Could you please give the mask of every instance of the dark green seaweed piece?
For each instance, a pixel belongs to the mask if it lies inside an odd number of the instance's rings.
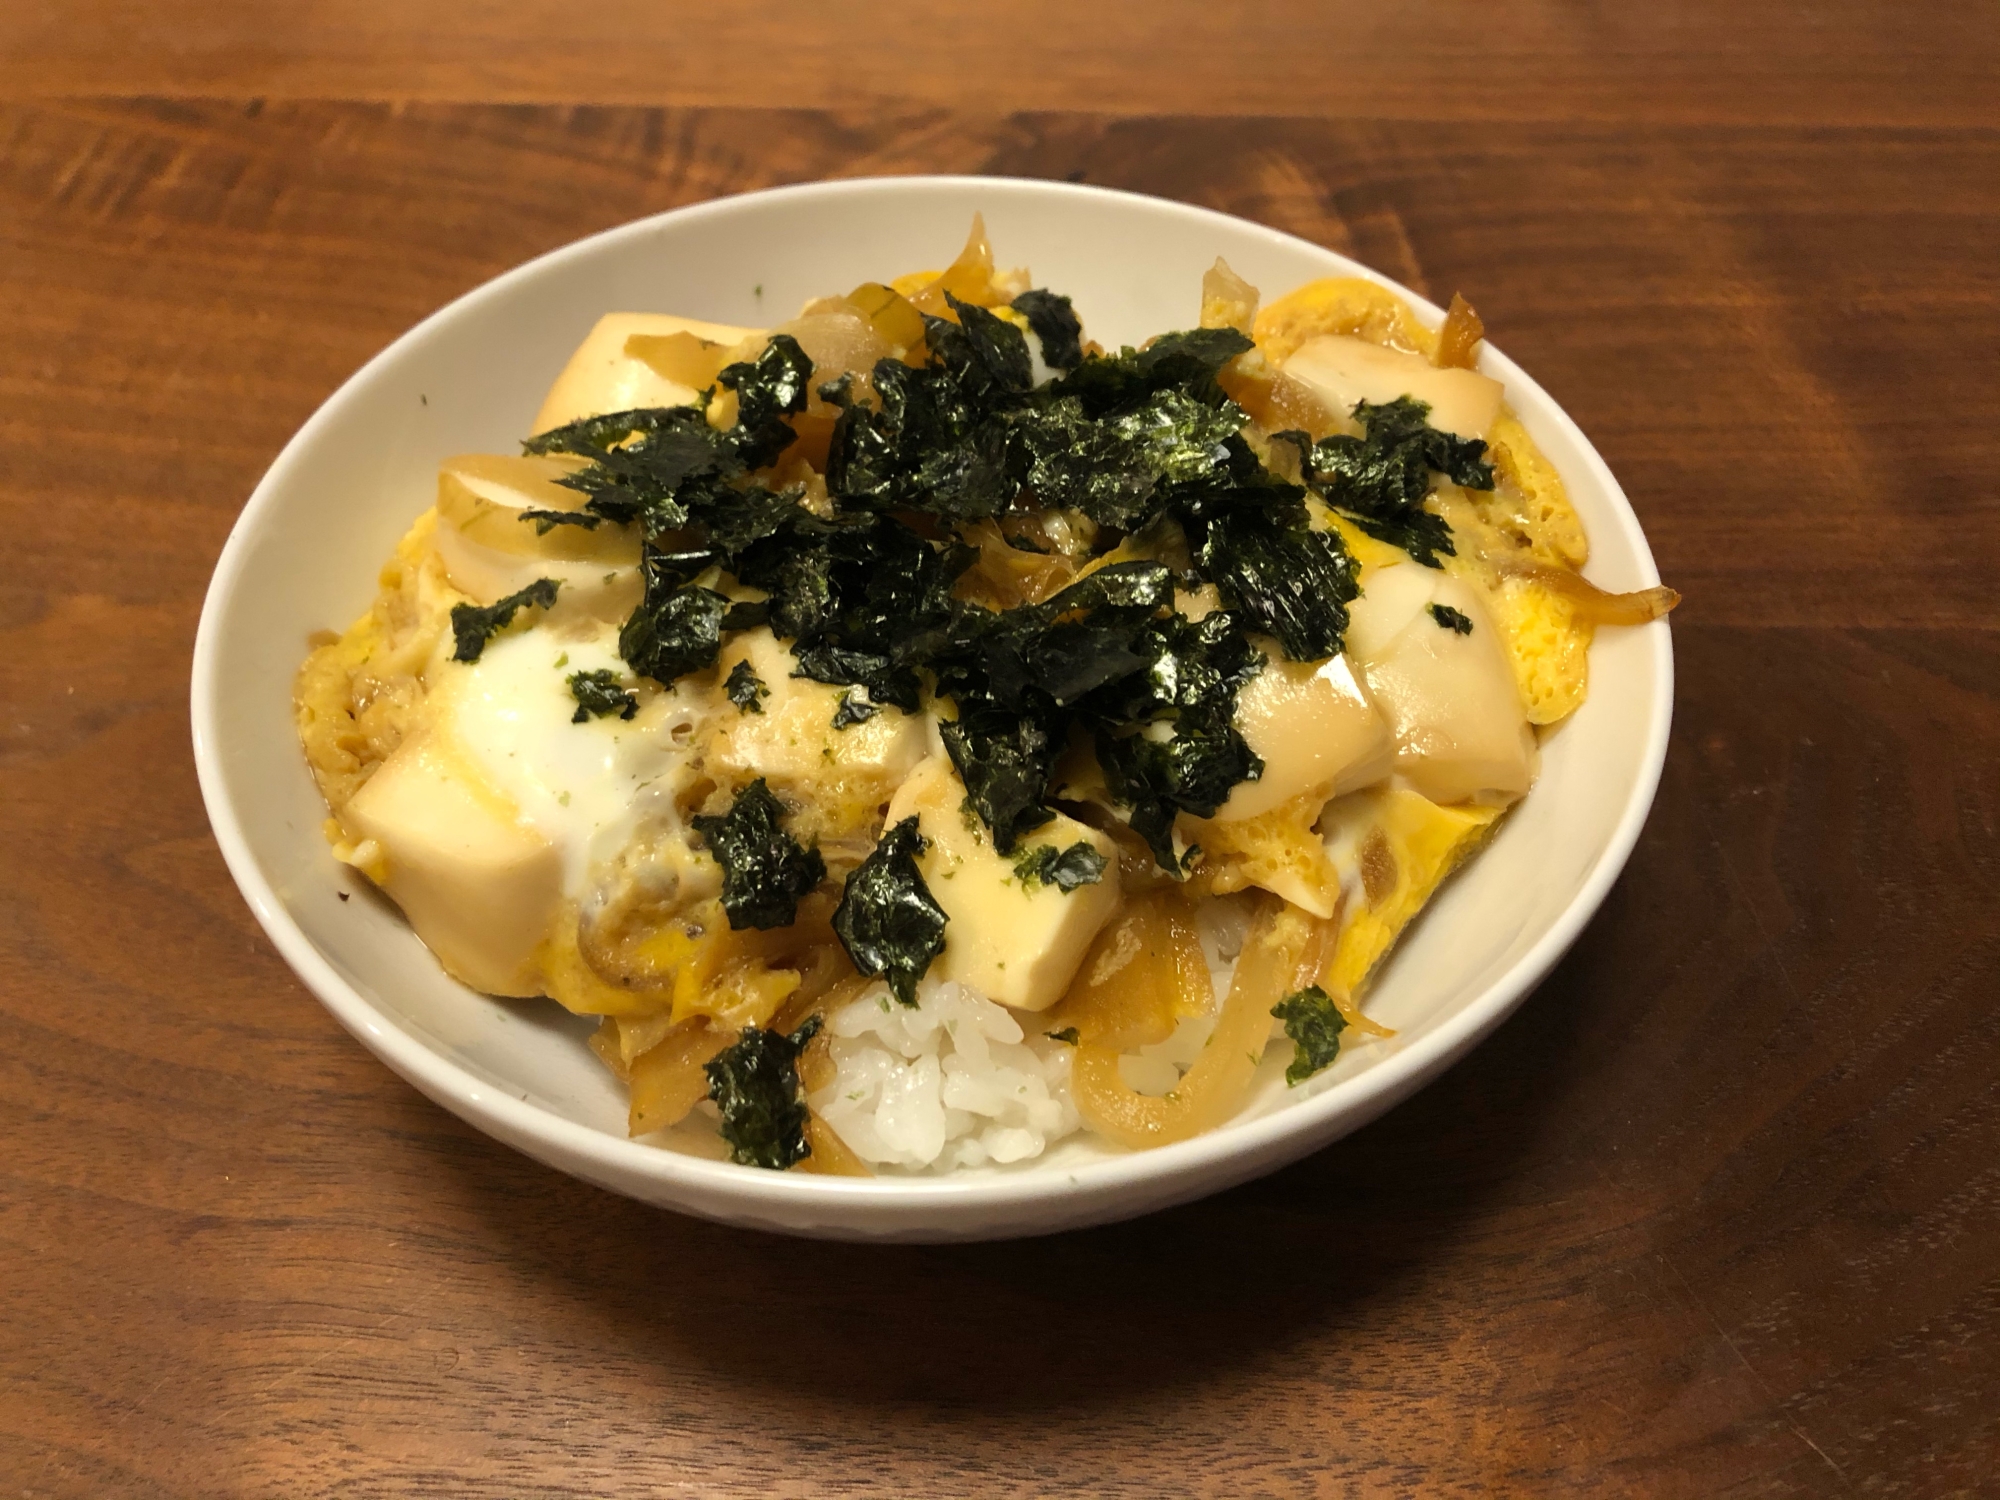
[[[615,715],[624,720],[632,720],[638,709],[638,699],[632,691],[618,684],[617,675],[608,669],[572,672],[566,681],[578,706],[572,718],[573,723],[585,723],[592,717]]]
[[[1227,399],[1214,378],[1223,365],[1254,346],[1250,339],[1234,329],[1193,329],[1166,334],[1140,350],[1126,349],[1116,356],[1086,356],[1074,371],[1047,388],[1055,396],[1077,396],[1092,417],[1133,407],[1158,392],[1174,388],[1208,404],[1220,405]]]
[[[1077,1046],[1080,1039],[1078,1029],[1073,1026],[1043,1033],[1047,1038],[1072,1047]]]
[[[1428,606],[1428,611],[1438,625],[1459,635],[1470,635],[1474,625],[1470,618],[1460,611],[1448,605],[1434,603]]]
[[[962,328],[943,320],[928,319],[932,360],[920,369],[887,358],[877,364],[872,378],[881,404],[878,410],[854,403],[841,412],[830,442],[826,476],[830,493],[842,501],[882,510],[917,510],[957,521],[993,515],[1011,501],[1019,487],[1007,469],[1007,426],[992,415],[996,404],[1009,396],[983,365],[974,344]]]
[[[595,530],[606,518],[589,510],[560,510],[541,508],[526,508],[519,513],[517,520],[533,523],[538,536],[545,536],[557,526],[572,525],[587,530]]]
[[[1068,371],[1082,362],[1081,324],[1068,297],[1041,288],[1022,293],[1013,299],[1011,306],[1026,317],[1040,344],[1043,362],[1053,370]]]
[[[947,917],[932,895],[915,861],[926,846],[914,815],[887,830],[877,847],[849,877],[831,923],[860,973],[885,976],[899,1003],[915,1006],[917,984],[943,946]]]
[[[1177,614],[1149,626],[1141,642],[1149,657],[1148,669],[1086,700],[1083,715],[1094,727],[1098,760],[1113,795],[1130,810],[1129,825],[1146,839],[1161,867],[1180,874],[1186,857],[1175,853],[1172,834],[1175,817],[1181,810],[1203,818],[1213,816],[1238,782],[1261,777],[1263,764],[1234,725],[1234,710],[1239,689],[1261,670],[1265,661],[1228,611],[1216,611],[1195,622]]]
[[[823,1018],[814,1014],[788,1036],[776,1031],[747,1026],[736,1043],[704,1065],[710,1096],[721,1112],[721,1132],[735,1163],[773,1170],[786,1170],[811,1154],[806,1134],[809,1117],[796,1067],[798,1057],[820,1028]]]
[[[1325,1069],[1335,1061],[1340,1045],[1340,1036],[1347,1024],[1332,1000],[1320,986],[1314,985],[1285,998],[1272,1008],[1272,1015],[1282,1020],[1285,1033],[1294,1044],[1295,1054],[1285,1073],[1288,1085],[1296,1086]]]
[[[919,704],[919,681],[913,670],[971,609],[952,597],[952,582],[977,557],[974,549],[959,545],[936,546],[891,517],[864,514],[838,523],[820,521],[801,509],[779,532],[750,546],[731,560],[740,580],[767,591],[770,626],[779,637],[792,639],[797,674],[838,686],[865,685],[872,701],[914,711]]]
[[[983,307],[962,302],[946,292],[946,300],[956,314],[971,358],[976,361],[986,379],[1001,391],[1017,394],[1025,392],[1032,386],[1032,360],[1025,336],[1019,328]],[[927,323],[927,339],[934,340],[943,335],[937,326]]]
[[[585,510],[620,524],[642,519],[651,538],[688,524],[688,501],[723,487],[745,467],[730,441],[709,426],[701,406],[640,409],[585,418],[528,439],[522,446],[530,454],[571,454],[592,460],[587,466],[556,481],[587,496]]]
[[[1060,717],[1010,709],[988,700],[970,700],[969,694],[959,700],[960,718],[940,725],[947,750],[967,791],[967,800],[992,833],[998,852],[1010,853],[1023,834],[1050,821],[1055,814],[1043,805],[1063,739],[1055,726]]]
[[[998,853],[1011,853],[1020,837],[1054,816],[1044,805],[1055,760],[1063,748],[1074,704],[1144,670],[1153,658],[1150,645],[1135,646],[1157,614],[1172,602],[1172,573],[1160,564],[1137,561],[1107,566],[1042,603],[962,620],[959,634],[929,656],[940,692],[954,699],[959,716],[940,727],[973,808],[993,833]]]
[[[555,579],[542,578],[486,607],[464,604],[454,606],[450,614],[455,643],[452,660],[469,663],[479,660],[488,641],[511,623],[519,610],[530,607],[551,608],[555,602],[560,584]]]
[[[764,930],[789,926],[796,920],[798,901],[825,878],[826,868],[818,849],[805,849],[780,826],[784,808],[761,777],[740,792],[725,816],[697,816],[690,821],[725,872],[721,899],[732,929],[754,928]]]
[[[881,711],[881,706],[871,701],[860,688],[851,688],[843,692],[831,721],[834,730],[843,730],[854,725],[868,721]]]
[[[763,714],[762,701],[769,696],[770,690],[745,658],[737,663],[728,675],[724,685],[725,695],[741,712]]]
[[[794,338],[787,334],[774,334],[753,361],[733,363],[717,375],[718,384],[736,392],[738,399],[737,425],[725,434],[741,463],[748,469],[759,469],[774,462],[797,436],[785,418],[806,409],[813,363]]]
[[[1230,467],[1231,455],[1224,442],[1239,432],[1246,417],[1233,403],[1212,404],[1173,388],[1149,394],[1127,409],[1093,417],[1079,397],[1055,399],[1014,419],[1011,435],[1013,468],[1040,504],[1052,508],[1075,508],[1102,524],[1136,531],[1164,507],[1174,486],[1215,482]]]
[[[1040,885],[1055,885],[1065,896],[1083,885],[1099,882],[1109,861],[1087,841],[1080,840],[1062,849],[1052,844],[1036,846],[1023,852],[1014,865],[1016,875],[1029,891]]]
[[[1348,513],[1366,534],[1402,548],[1423,565],[1441,569],[1441,557],[1456,553],[1447,522],[1424,507],[1434,471],[1467,488],[1490,490],[1494,482],[1492,465],[1483,458],[1487,446],[1479,439],[1463,439],[1428,426],[1429,405],[1408,396],[1388,403],[1357,403],[1353,414],[1364,426],[1365,436],[1329,436],[1305,451],[1302,467],[1308,482],[1334,507]]]
[[[1142,668],[1150,658],[1132,644],[1145,625],[1173,602],[1173,575],[1163,564],[1137,560],[1108,565],[1038,604],[1018,606],[994,617],[975,641],[984,692],[1011,706],[1023,704],[1031,688],[1063,707]]]
[[[621,656],[636,672],[669,687],[682,676],[712,666],[719,654],[724,621],[732,602],[716,591],[686,582],[688,558],[649,551],[643,562],[646,593],[621,630],[619,642]]]
[[[1196,556],[1201,568],[1248,627],[1276,636],[1287,658],[1297,661],[1321,660],[1340,652],[1348,621],[1347,606],[1360,592],[1355,562],[1338,533],[1281,524],[1264,512],[1242,507],[1219,515],[1208,523]]]

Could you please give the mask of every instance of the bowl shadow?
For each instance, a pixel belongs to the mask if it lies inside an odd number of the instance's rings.
[[[453,1160],[457,1185],[495,1252],[524,1276],[549,1282],[569,1324],[559,1342],[683,1382],[692,1368],[719,1384],[782,1390],[828,1414],[912,1407],[943,1419],[955,1410],[1022,1417],[1060,1412],[1065,1422],[1323,1341],[1345,1327],[1394,1320],[1400,1304],[1430,1297],[1426,1273],[1524,1173],[1562,1100],[1594,1006],[1607,994],[1593,961],[1597,923],[1526,1005],[1469,1058],[1381,1120],[1276,1174],[1191,1204],[1110,1226],[1005,1242],[920,1247],[807,1241],[687,1219],[593,1189],[475,1137]]]

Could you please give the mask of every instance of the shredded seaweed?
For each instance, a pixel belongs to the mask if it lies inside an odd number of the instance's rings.
[[[1425,566],[1442,569],[1442,557],[1456,554],[1449,527],[1442,517],[1424,508],[1434,472],[1465,488],[1492,490],[1495,476],[1483,440],[1462,438],[1428,426],[1429,404],[1408,396],[1386,403],[1358,402],[1353,413],[1364,429],[1364,436],[1335,435],[1301,448],[1305,479],[1330,505],[1348,514],[1360,529],[1379,540],[1400,547]]]
[[[798,901],[826,877],[825,862],[816,848],[804,848],[781,827],[784,808],[761,777],[740,792],[725,816],[695,816],[692,823],[725,873],[721,900],[733,930],[783,928],[796,922]]]
[[[821,1027],[822,1017],[813,1014],[789,1036],[773,1029],[746,1027],[735,1044],[704,1065],[711,1097],[721,1114],[720,1131],[736,1164],[784,1171],[812,1154],[806,1131],[810,1116],[797,1071],[797,1058]]]
[[[1142,348],[1087,356],[1068,300],[1044,291],[1014,301],[1059,377],[1033,388],[1031,347],[1017,320],[953,299],[949,317],[926,317],[922,363],[881,360],[865,382],[845,375],[817,387],[838,412],[825,464],[831,514],[806,509],[802,491],[775,489],[765,469],[789,447],[813,377],[809,358],[785,335],[719,375],[738,408],[733,428],[712,428],[704,403],[591,417],[530,440],[528,451],[575,454],[589,461],[560,481],[586,495],[584,513],[644,527],[643,598],[621,630],[620,650],[635,672],[664,684],[713,665],[730,634],[764,624],[789,645],[797,675],[846,689],[833,722],[844,729],[888,705],[915,713],[929,690],[950,706],[941,733],[971,805],[1005,855],[1055,815],[1047,803],[1056,760],[1075,739],[1094,744],[1113,797],[1165,869],[1183,874],[1189,856],[1172,838],[1179,813],[1208,816],[1262,765],[1233,725],[1236,694],[1263,663],[1249,633],[1268,633],[1288,659],[1319,660],[1340,650],[1357,570],[1336,532],[1311,529],[1302,488],[1272,475],[1242,436],[1246,420],[1216,378],[1251,342],[1232,328],[1171,332]],[[1134,540],[1156,539],[1187,573],[1143,556],[1099,566],[1051,599],[996,612],[955,595],[955,583],[978,556],[957,529],[1028,505],[1062,509]],[[1368,523],[1417,532],[1430,465],[1476,480],[1477,448],[1425,427],[1422,407],[1405,402],[1360,411],[1369,438],[1300,444],[1306,478]],[[1215,585],[1227,608],[1197,623],[1173,612],[1176,587]],[[724,689],[743,712],[761,711],[762,685],[740,665]],[[729,578],[763,593],[754,604],[728,600]]]
[[[740,712],[763,714],[762,702],[770,693],[770,689],[757,674],[746,657],[733,667],[724,683],[725,696]]]
[[[1036,846],[1024,851],[1014,864],[1015,875],[1027,890],[1053,885],[1065,896],[1084,885],[1098,883],[1108,863],[1108,859],[1087,841],[1080,840],[1062,849],[1052,844]]]
[[[1462,636],[1469,635],[1473,628],[1473,622],[1468,616],[1451,606],[1434,603],[1428,606],[1428,611],[1434,620],[1440,627]]]
[[[917,1004],[916,985],[943,947],[947,916],[932,896],[916,861],[926,846],[914,815],[888,829],[876,847],[848,879],[832,920],[835,932],[861,974],[884,976],[898,1001],[907,1007]]]
[[[642,561],[643,599],[620,631],[620,654],[634,671],[669,687],[683,675],[712,666],[720,653],[724,623],[732,602],[715,590],[689,582],[689,573],[705,565],[706,556],[663,553],[648,545]]]
[[[1070,371],[1082,362],[1081,324],[1068,297],[1046,290],[1037,289],[1021,293],[1013,299],[1012,308],[1026,318],[1041,347],[1042,360],[1051,370]]]
[[[1287,997],[1274,1006],[1271,1013],[1282,1021],[1285,1034],[1294,1043],[1295,1055],[1285,1074],[1288,1085],[1296,1086],[1322,1071],[1334,1062],[1339,1051],[1340,1037],[1347,1023],[1327,993],[1317,984]]]
[[[451,618],[455,647],[452,660],[470,663],[479,660],[488,641],[511,623],[521,609],[533,607],[548,609],[554,605],[559,587],[558,580],[541,578],[489,606],[462,604],[452,607]]]
[[[881,711],[881,706],[869,700],[863,688],[850,688],[842,694],[831,721],[832,727],[837,730],[842,730],[871,719]]]
[[[537,536],[545,536],[556,527],[566,525],[575,526],[585,530],[594,530],[603,523],[604,517],[588,510],[562,510],[542,508],[526,508],[519,513],[518,518],[521,522],[534,524]]]
[[[616,716],[624,720],[631,720],[638,711],[638,699],[632,691],[619,684],[616,674],[608,669],[572,672],[566,682],[578,706],[572,717],[572,723],[585,723],[592,717]]]
[[[773,463],[796,436],[787,418],[805,409],[813,365],[793,336],[775,333],[754,360],[727,365],[717,376],[718,384],[735,392],[738,399],[737,425],[727,433],[736,457],[746,468],[755,469]]]

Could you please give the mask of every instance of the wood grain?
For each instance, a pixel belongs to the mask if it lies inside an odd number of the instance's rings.
[[[1083,5],[1037,0],[974,7],[947,0],[888,0],[862,8],[787,0],[732,6],[665,0],[482,0],[321,0],[288,6],[233,0],[162,6],[137,0],[28,0],[0,10],[0,97],[122,95],[628,104],[866,110],[915,106],[978,111],[1075,110],[1124,115],[1234,115],[1420,119],[1992,126],[2000,36],[1981,0],[1936,0],[1914,8],[1863,0],[1824,0],[1806,10],[1774,0],[1694,0],[1648,5],[1515,0],[1499,7],[1454,0],[1265,0],[1246,6],[1194,0],[1111,0]]]
[[[1693,97],[1646,129],[1606,119],[1207,119],[906,106],[783,110],[19,98],[0,113],[0,506],[11,548],[0,591],[0,1493],[38,1496],[564,1494],[1948,1496],[1987,1491],[2000,1463],[2000,617],[1991,592],[2000,541],[1996,135],[1986,128],[1883,128],[1856,117],[1746,123]],[[1683,589],[1675,743],[1655,815],[1608,907],[1535,999],[1466,1064],[1369,1130],[1269,1180],[1132,1225],[1000,1247],[870,1250],[743,1235],[619,1202],[512,1155],[425,1103],[348,1041],[291,977],[241,905],[207,833],[186,748],[186,661],[202,587],[237,507],[286,436],[359,362],[420,315],[525,256],[636,214],[776,181],[920,169],[1072,176],[1215,204],[1352,251],[1434,293],[1465,288],[1506,346],[1574,411],[1632,492],[1669,578]],[[123,79],[165,66],[128,38]]]

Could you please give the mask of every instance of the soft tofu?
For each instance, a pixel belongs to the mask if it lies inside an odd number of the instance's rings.
[[[1339,656],[1317,664],[1284,661],[1273,643],[1264,642],[1267,665],[1238,693],[1236,726],[1264,764],[1260,779],[1239,783],[1214,817],[1222,822],[1250,819],[1311,792],[1322,800],[1377,780],[1391,773],[1395,749],[1388,724],[1365,695],[1347,661]]]
[[[1283,371],[1309,387],[1330,407],[1347,416],[1358,402],[1386,403],[1407,395],[1430,404],[1429,425],[1465,438],[1485,436],[1499,412],[1503,391],[1501,383],[1471,370],[1436,367],[1420,356],[1344,335],[1322,335],[1306,341],[1283,363]]]
[[[1347,646],[1370,697],[1390,725],[1395,744],[1395,770],[1430,801],[1447,805],[1475,797],[1510,798],[1526,793],[1537,772],[1537,748],[1505,646],[1477,591],[1458,578],[1411,562],[1373,571],[1360,598],[1351,603]],[[1439,624],[1429,609],[1432,604],[1453,608],[1473,623],[1465,636]]]
[[[540,434],[584,417],[642,408],[684,405],[695,401],[698,390],[660,374],[650,363],[627,351],[627,341],[634,335],[659,337],[687,332],[708,343],[730,347],[760,331],[663,314],[611,313],[601,318],[570,359],[545,398],[532,430]]]
[[[1029,1011],[1046,1010],[1063,996],[1095,937],[1118,908],[1120,891],[1117,850],[1108,836],[1061,814],[1023,839],[1010,856],[994,849],[989,829],[964,809],[966,790],[947,758],[926,760],[899,788],[888,810],[888,827],[915,815],[927,846],[918,863],[932,894],[948,916],[944,950],[930,971],[933,976],[969,985],[1001,1004]],[[1026,885],[1015,872],[1015,862],[1037,845],[1067,848],[1081,839],[1107,860],[1101,880],[1066,893],[1052,885]]]
[[[559,582],[558,609],[621,622],[636,605],[643,590],[638,568],[640,540],[635,528],[601,524],[593,528],[559,524],[542,533],[521,515],[528,510],[576,511],[585,497],[556,481],[579,465],[578,461],[554,457],[473,454],[450,458],[440,467],[435,545],[453,586],[485,606],[546,576]]]
[[[828,807],[838,825],[853,821],[855,815],[871,816],[893,790],[930,752],[926,719],[886,705],[868,719],[836,730],[832,723],[845,692],[858,691],[793,676],[796,664],[789,648],[765,627],[735,635],[723,648],[717,669],[724,679],[743,660],[769,689],[759,712],[740,712],[733,706],[722,708],[707,754],[710,765],[741,778],[763,776],[801,801],[820,804],[843,800],[856,804],[845,809]],[[829,783],[846,789],[846,797],[829,798]]]
[[[342,821],[352,838],[375,845],[367,866],[449,972],[468,985],[497,995],[538,995],[542,988],[534,954],[557,914],[564,896],[564,862],[557,846],[525,823],[513,802],[492,786],[448,736],[432,729],[406,740],[380,767],[342,811]]]

